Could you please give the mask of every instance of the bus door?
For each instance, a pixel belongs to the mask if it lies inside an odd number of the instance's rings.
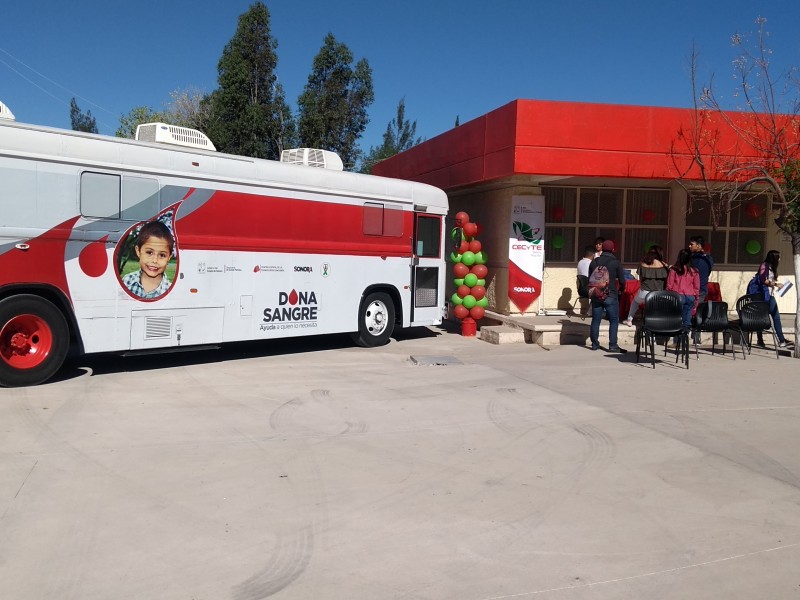
[[[410,320],[412,324],[436,324],[441,323],[443,306],[444,278],[442,255],[442,216],[415,212],[415,218],[412,257],[412,296]]]

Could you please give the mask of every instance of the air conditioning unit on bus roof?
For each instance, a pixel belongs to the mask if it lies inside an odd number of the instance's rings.
[[[141,141],[162,143],[207,150],[215,151],[216,149],[210,139],[202,132],[189,128],[161,123],[149,123],[138,125],[136,130],[135,139]]]
[[[0,118],[1,118],[13,121],[16,119],[12,112],[4,103],[0,101]]]
[[[341,158],[334,152],[319,149],[309,148],[297,148],[283,150],[280,158],[280,162],[328,169],[342,171],[343,165]]]

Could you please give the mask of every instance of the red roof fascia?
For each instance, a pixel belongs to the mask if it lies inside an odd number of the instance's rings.
[[[445,189],[488,181],[517,174],[635,178],[670,180],[678,176],[670,151],[674,143],[678,153],[687,149],[678,139],[679,128],[690,133],[695,115],[691,109],[529,100],[517,100],[375,165],[374,174],[423,181]],[[719,131],[718,149],[724,153],[736,155],[736,135],[724,119],[718,116],[706,128]],[[730,112],[729,117],[743,127],[752,122],[752,114]],[[689,155],[678,158],[682,169],[689,165]]]

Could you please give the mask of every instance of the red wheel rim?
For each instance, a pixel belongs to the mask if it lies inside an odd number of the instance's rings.
[[[16,369],[29,369],[41,365],[48,357],[53,346],[53,336],[52,331],[46,321],[35,315],[26,314],[13,317],[0,329],[0,358],[7,364]]]

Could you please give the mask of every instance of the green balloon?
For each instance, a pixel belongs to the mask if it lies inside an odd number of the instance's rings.
[[[451,297],[451,302],[456,305],[461,305],[463,301],[461,297],[459,297],[457,293],[454,293]]]
[[[462,258],[462,255],[455,252],[451,252],[450,257],[451,262],[456,263],[461,262]]]
[[[484,264],[488,261],[488,257],[485,251],[482,250],[475,254],[475,264]]]
[[[451,239],[456,242],[456,239],[461,240],[461,228],[455,228],[451,229]]]
[[[453,279],[453,281],[457,288],[458,287],[464,284],[464,279],[462,278],[457,278]]]
[[[476,258],[476,254],[470,251],[467,251],[462,254],[461,262],[467,266],[471,266],[475,264]]]
[[[478,279],[476,283],[476,285],[485,286],[486,284],[486,280],[484,279]]]
[[[477,301],[472,295],[468,295],[463,298],[463,306],[468,309],[472,308],[476,305]]]
[[[551,239],[551,246],[555,249],[562,249],[565,244],[565,240],[563,236],[559,234],[555,234]]]
[[[484,308],[488,307],[489,303],[488,298],[484,296],[484,297],[479,300],[476,302],[476,306],[479,306]]]
[[[473,287],[477,285],[478,277],[473,273],[468,273],[464,278],[464,284],[469,287]]]
[[[758,254],[761,250],[761,244],[755,240],[751,240],[746,243],[745,248],[750,255],[754,255]]]
[[[656,242],[649,241],[645,243],[643,247],[643,254],[645,254],[649,252],[650,248],[658,244],[654,243]]]

